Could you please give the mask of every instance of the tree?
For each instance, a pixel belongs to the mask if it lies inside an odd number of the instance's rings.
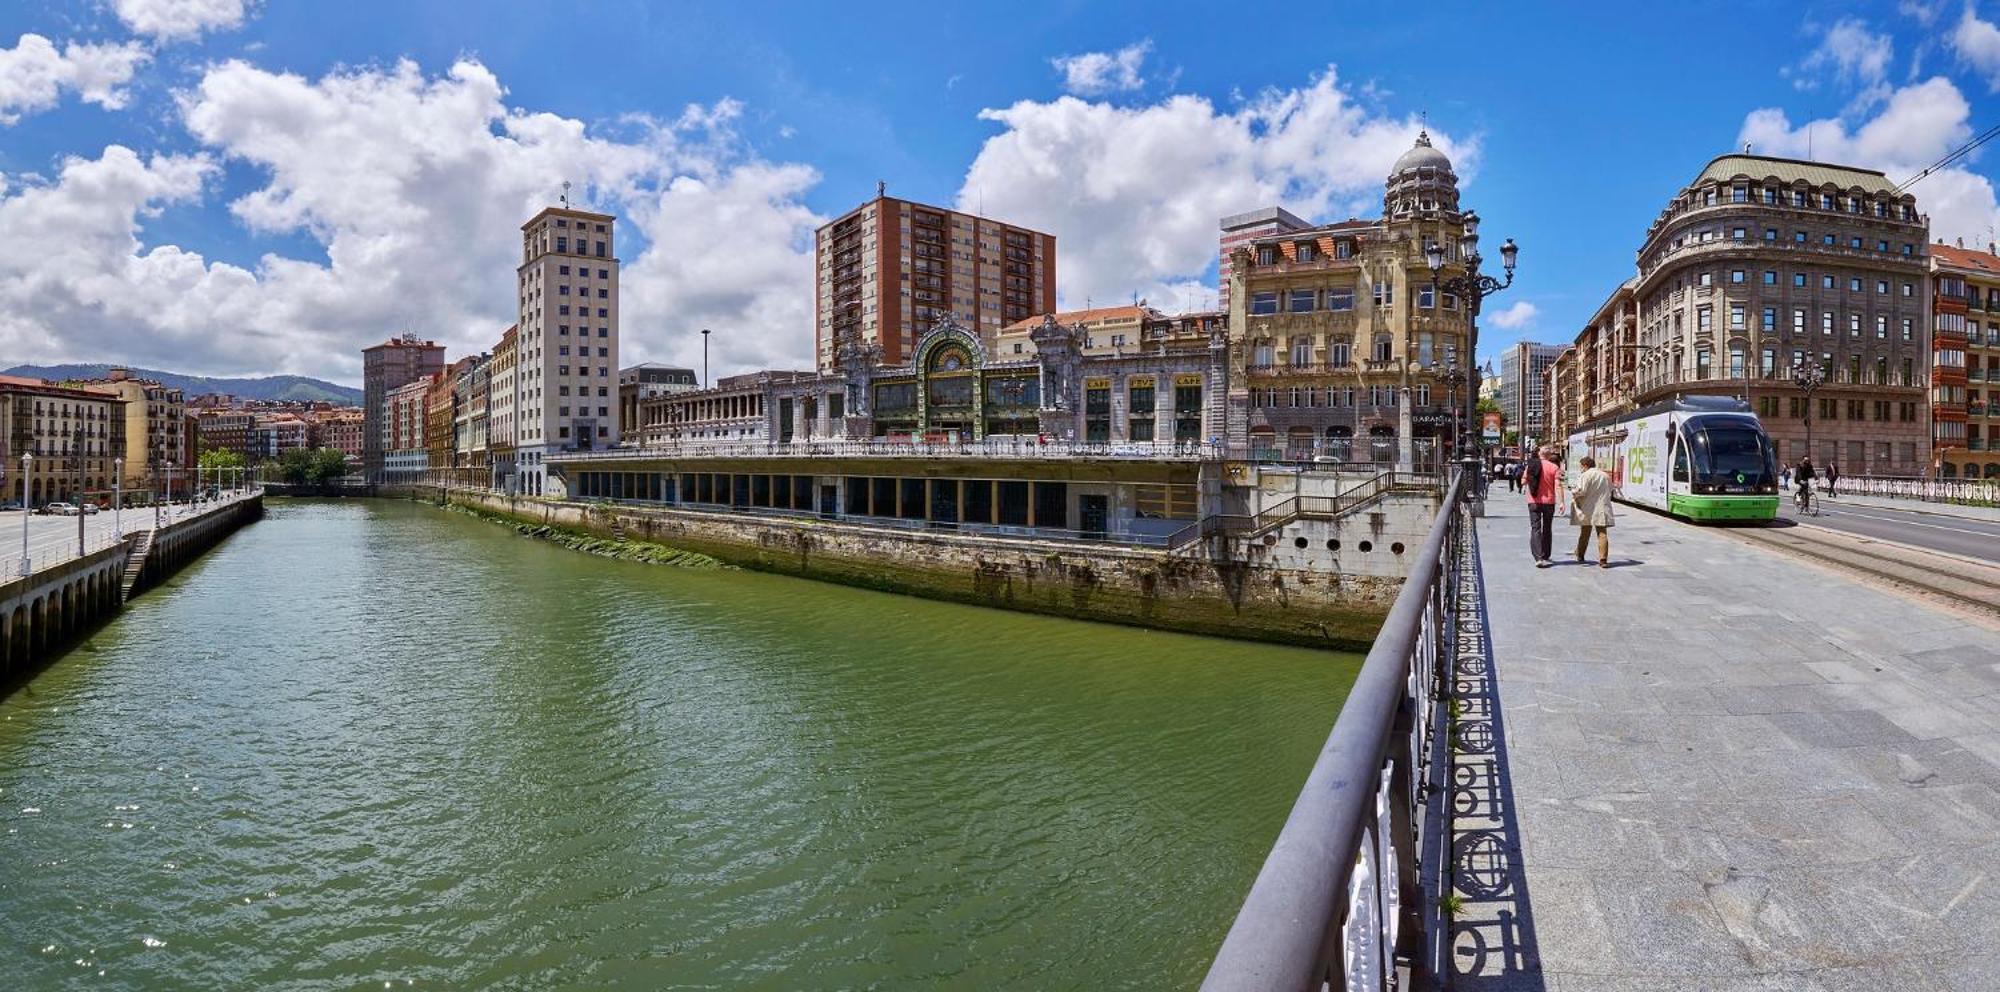
[[[245,467],[247,462],[243,455],[233,451],[212,448],[201,451],[198,458],[198,466],[202,469],[239,469]]]
[[[284,452],[277,460],[266,463],[264,470],[267,477],[275,477],[292,484],[321,485],[338,480],[347,473],[347,464],[344,454],[336,449],[318,448],[314,449],[295,449]]]

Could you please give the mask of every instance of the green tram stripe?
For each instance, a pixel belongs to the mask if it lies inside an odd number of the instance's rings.
[[[1775,520],[1778,508],[1778,497],[1770,495],[1758,496],[1701,496],[1672,493],[1669,497],[1669,514],[1695,520]]]

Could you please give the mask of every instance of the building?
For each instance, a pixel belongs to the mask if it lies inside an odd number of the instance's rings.
[[[1748,154],[1726,154],[1713,160],[1669,201],[1647,231],[1629,288],[1637,338],[1607,337],[1607,346],[1636,351],[1629,402],[1641,404],[1676,394],[1739,394],[1753,405],[1786,465],[1807,456],[1808,412],[1814,460],[1821,469],[1836,464],[1843,475],[1916,475],[1928,466],[1933,427],[1928,412],[1931,308],[1926,218],[1918,213],[1915,199],[1878,171]],[[1825,371],[1825,381],[1810,406],[1794,382],[1794,370],[1812,363]],[[1578,388],[1596,391],[1614,388],[1624,367],[1599,352],[1581,366],[1619,369],[1619,373],[1579,382]]]
[[[448,365],[441,374],[427,381],[427,388],[424,398],[423,444],[433,481],[441,481],[447,478],[463,482],[459,477],[447,475],[455,465],[455,421],[454,388],[466,359]]]
[[[363,350],[364,392],[363,412],[364,422],[362,469],[369,481],[379,481],[387,440],[384,403],[389,392],[409,382],[438,373],[444,364],[444,347],[433,342],[420,340],[412,334],[407,334]]]
[[[50,502],[87,500],[109,503],[116,487],[114,459],[123,456],[127,447],[125,400],[114,393],[72,386],[59,386],[36,378],[0,375],[0,436],[6,439],[5,451],[0,451],[0,479],[4,479],[8,498],[33,508]],[[23,455],[32,456],[24,467]]]
[[[640,422],[639,406],[643,401],[673,393],[694,391],[701,388],[695,373],[689,369],[662,365],[655,363],[644,363],[619,370],[620,423],[629,431]]]
[[[1540,389],[1545,398],[1546,426],[1541,439],[1535,439],[1536,443],[1559,443],[1571,435],[1577,425],[1590,419],[1585,407],[1586,394],[1578,388],[1579,364],[1579,347],[1564,348],[1555,360],[1544,370]]]
[[[1477,257],[1477,215],[1460,209],[1456,177],[1448,159],[1421,133],[1412,149],[1399,158],[1385,184],[1383,217],[1306,227],[1276,208],[1224,219],[1222,240],[1227,247],[1229,352],[1227,439],[1256,459],[1278,457],[1429,464],[1444,454],[1473,383],[1470,312],[1454,294],[1439,292],[1440,282],[1465,273]],[[1432,246],[1441,252],[1441,268],[1434,272],[1427,261]],[[1448,370],[1463,377],[1462,384],[1451,383]]]
[[[2000,255],[1990,243],[1985,251],[1938,243],[1931,247],[1931,286],[1934,314],[1930,395],[1934,449],[1929,467],[1942,478],[2000,478]]]
[[[1543,444],[1555,435],[1549,425],[1546,387],[1548,370],[1565,350],[1564,345],[1518,342],[1501,351],[1499,383],[1495,399],[1503,414],[1507,429],[1517,431],[1522,446]]]
[[[1236,248],[1247,245],[1259,239],[1269,239],[1280,235],[1309,230],[1315,226],[1280,207],[1273,206],[1228,216],[1220,219],[1219,256],[1219,308],[1227,313],[1229,307],[1234,253]]]
[[[562,495],[550,488],[545,458],[554,452],[616,447],[620,440],[615,371],[618,367],[618,283],[620,267],[615,251],[614,216],[554,206],[540,212],[522,226],[522,262],[517,271],[519,309],[515,362],[515,466],[520,491],[530,495]]]
[[[1086,355],[1112,355],[1138,349],[1147,323],[1164,319],[1164,314],[1142,302],[1135,305],[1041,314],[1006,325],[993,334],[983,336],[991,353],[998,359],[1024,359],[1033,357],[1033,335],[1050,315],[1058,324],[1083,329],[1085,336],[1081,352]]]
[[[515,444],[516,440],[517,362],[517,328],[511,325],[503,334],[492,350],[488,376],[488,445],[489,487],[509,493],[517,492]]]
[[[491,372],[489,355],[483,354],[464,359],[453,365],[452,385],[453,467],[461,471],[455,478],[463,484],[487,485],[491,478],[489,457]]]
[[[68,385],[117,396],[123,400],[125,449],[117,455],[123,459],[124,489],[135,491],[150,488],[150,480],[162,474],[165,463],[191,464],[190,454],[182,446],[182,425],[186,410],[183,392],[152,380],[134,378],[127,369],[114,367],[108,370],[105,378],[72,381]]]
[[[325,447],[341,451],[347,460],[350,471],[358,471],[363,460],[364,413],[359,410],[341,410],[321,420],[321,443]]]
[[[276,459],[291,451],[311,449],[314,441],[312,423],[293,414],[253,414],[250,432],[250,460],[254,462]]]
[[[877,350],[883,363],[896,366],[910,361],[917,338],[947,315],[985,339],[1011,323],[1056,311],[1056,244],[1054,236],[974,215],[888,197],[878,187],[878,195],[816,231],[815,349],[819,368],[829,370],[839,363],[843,344],[850,340]]]
[[[412,482],[424,480],[430,465],[426,434],[429,399],[433,385],[443,375],[441,371],[404,384],[389,391],[385,399],[385,436],[383,482]]]
[[[242,410],[222,408],[204,408],[196,413],[198,441],[196,455],[197,462],[200,453],[212,450],[226,451],[240,456],[247,462],[259,460],[260,452],[255,434],[256,414]]]

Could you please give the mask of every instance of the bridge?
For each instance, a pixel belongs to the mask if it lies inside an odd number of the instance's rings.
[[[1215,959],[1203,987],[1212,990],[1451,988],[1476,990],[1779,989],[2000,989],[2000,699],[2000,616],[1984,601],[1886,587],[1898,577],[1831,554],[1773,546],[1763,532],[1695,526],[1622,506],[1613,534],[1613,567],[1532,567],[1520,497],[1497,496],[1479,519],[1459,500],[1439,516],[1292,812]]]

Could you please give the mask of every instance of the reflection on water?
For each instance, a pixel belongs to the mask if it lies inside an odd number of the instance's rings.
[[[591,559],[412,503],[283,503],[0,704],[0,973],[21,988],[132,988],[1185,987],[1197,981],[1301,783],[1357,664],[1352,656],[1172,635],[954,606],[745,572],[684,571]]]

